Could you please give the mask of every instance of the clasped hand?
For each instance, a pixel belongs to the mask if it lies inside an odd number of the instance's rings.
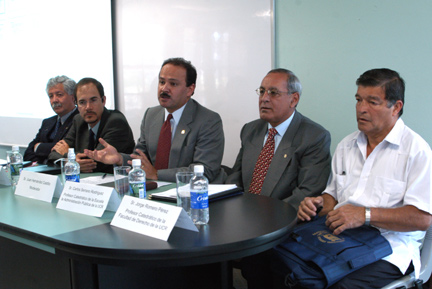
[[[332,210],[327,213],[326,225],[333,231],[333,234],[337,235],[341,233],[347,229],[359,227],[364,224],[365,220],[365,208],[349,204],[341,206],[337,209]],[[299,206],[299,210],[297,216],[299,220],[304,221],[310,221],[317,213],[319,207],[324,207],[324,199],[321,195],[317,197],[307,197],[301,202]]]

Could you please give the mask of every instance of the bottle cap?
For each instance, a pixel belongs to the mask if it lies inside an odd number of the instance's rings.
[[[140,167],[141,165],[141,160],[139,159],[133,159],[132,162],[132,166],[134,167],[138,167],[136,166]]]
[[[68,151],[68,159],[74,159],[75,157],[74,148],[69,148]]]
[[[17,145],[13,145],[12,147],[12,151],[19,151],[19,146]]]
[[[204,166],[202,165],[195,165],[194,168],[194,172],[197,173],[204,173]]]

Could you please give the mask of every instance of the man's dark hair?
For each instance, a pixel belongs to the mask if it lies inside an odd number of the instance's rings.
[[[191,85],[196,83],[197,76],[197,72],[195,68],[191,63],[191,62],[179,57],[180,58],[170,58],[164,61],[161,67],[161,68],[167,64],[171,64],[175,66],[180,66],[186,69],[186,86],[188,87]]]
[[[79,87],[86,85],[91,83],[95,85],[99,93],[102,100],[105,95],[104,93],[104,89],[101,83],[97,80],[96,79],[87,77],[82,79],[76,84],[74,92],[75,101],[77,101],[77,91]]]
[[[386,68],[382,68],[376,69],[369,70],[365,72],[357,79],[356,84],[357,86],[374,87],[381,87],[384,89],[385,97],[388,103],[388,107],[392,106],[400,99],[404,105],[405,82],[404,81],[397,72]],[[399,113],[399,118],[403,113],[403,106]]]

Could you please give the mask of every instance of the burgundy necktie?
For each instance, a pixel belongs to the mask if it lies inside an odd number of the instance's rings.
[[[265,144],[261,151],[255,166],[253,174],[251,183],[249,188],[249,192],[255,194],[260,194],[264,180],[273,157],[275,148],[275,144],[274,137],[277,133],[276,129],[272,128],[269,131],[267,139]]]
[[[171,148],[171,135],[172,137],[171,125],[170,121],[172,118],[172,114],[169,114],[161,129],[158,144],[156,155],[156,162],[155,167],[157,170],[162,169],[167,169],[168,167],[170,150]]]

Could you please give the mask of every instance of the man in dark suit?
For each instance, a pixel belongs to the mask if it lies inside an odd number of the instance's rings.
[[[27,161],[37,162],[42,164],[46,163],[51,150],[58,141],[64,138],[72,124],[73,117],[78,113],[75,104],[74,91],[76,83],[75,81],[66,76],[57,76],[50,79],[49,80],[46,87],[46,91],[49,97],[50,104],[56,115],[43,120],[41,127],[34,140],[30,142],[24,154],[24,160]]]
[[[247,123],[241,130],[241,147],[233,169],[233,173],[228,176],[226,183],[233,183],[244,188],[245,193],[252,193],[267,196],[285,201],[297,210],[301,201],[306,197],[318,195],[325,188],[330,172],[330,133],[321,126],[296,111],[302,89],[300,81],[291,71],[284,69],[273,69],[266,75],[257,91],[259,98],[259,107],[260,119]],[[267,251],[260,254],[242,259],[241,265],[243,276],[248,280],[248,288],[266,288],[272,281],[271,274],[268,274],[271,252]]]
[[[301,85],[298,79],[291,71],[284,69],[276,69],[271,71],[266,75],[257,91],[259,98],[259,105],[260,119],[247,123],[241,130],[241,147],[232,172],[225,183],[234,183],[244,188],[244,191],[271,197],[286,201],[297,210],[300,202],[307,196],[316,195],[325,188],[330,172],[330,133],[321,126],[299,113],[296,109],[301,93]],[[264,174],[257,174],[257,162],[268,138],[269,131],[273,128],[277,130],[274,139],[273,155]]]
[[[99,138],[103,138],[111,142],[120,152],[131,153],[135,144],[133,137],[132,131],[125,117],[121,112],[114,110],[109,110],[105,108],[106,98],[102,84],[94,78],[83,78],[77,84],[75,90],[76,101],[78,105],[79,113],[73,120],[73,124],[66,137],[55,145],[49,157],[50,161],[66,156],[69,148],[75,148],[76,160],[80,164],[81,172],[102,172],[113,173],[113,169],[111,165],[106,165],[89,158],[83,153],[85,149],[98,150],[104,148],[99,142]]]
[[[146,173],[147,178],[175,182],[176,171],[187,170],[195,164],[203,164],[205,169],[204,173],[210,182],[223,182],[225,176],[220,167],[223,155],[224,145],[224,136],[221,118],[218,114],[202,106],[190,97],[194,94],[197,75],[195,67],[188,61],[181,58],[172,58],[164,61],[159,74],[158,97],[160,105],[147,110],[142,120],[140,137],[132,155],[118,153],[106,139],[100,141],[107,148],[98,152],[86,151],[88,156],[105,163],[120,165],[130,163],[131,158],[139,158]],[[168,126],[168,138],[164,139],[162,131]]]

